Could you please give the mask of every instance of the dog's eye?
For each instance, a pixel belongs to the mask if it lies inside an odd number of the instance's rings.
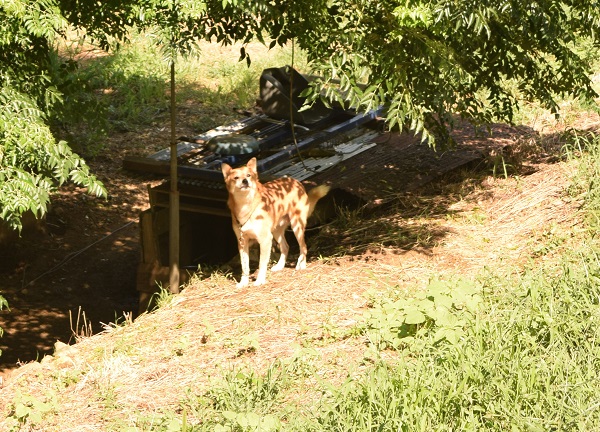
[[[248,173],[246,177],[249,178],[252,176],[249,174]]]
[[[234,179],[234,180],[238,180],[239,178],[239,176],[235,176]]]

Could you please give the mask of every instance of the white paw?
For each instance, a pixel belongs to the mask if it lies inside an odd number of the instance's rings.
[[[275,272],[283,270],[285,266],[285,263],[278,262],[278,263],[273,266],[272,265],[271,271]]]
[[[253,285],[256,286],[264,285],[266,282],[266,278],[257,278]]]
[[[236,288],[241,289],[239,288],[243,288],[247,286],[248,286],[249,282],[249,278],[247,277],[242,277],[240,281],[236,284]]]
[[[296,270],[305,270],[306,268],[306,261],[304,260],[301,261],[299,260],[296,266]]]

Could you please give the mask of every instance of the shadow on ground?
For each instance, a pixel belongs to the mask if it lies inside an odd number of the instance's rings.
[[[8,301],[11,310],[0,311],[0,326],[6,331],[1,341],[0,372],[14,368],[19,363],[38,359],[51,352],[56,341],[70,342],[75,332],[87,331],[87,324],[91,323],[93,332],[101,331],[101,323],[112,323],[137,310],[136,271],[140,256],[138,213],[148,207],[146,186],[155,179],[142,178],[121,171],[122,158],[129,152],[140,153],[140,146],[132,150],[129,141],[124,136],[119,152],[105,154],[92,168],[109,189],[110,197],[107,201],[90,199],[71,187],[55,199],[45,230],[0,248],[0,292]],[[325,172],[324,177],[314,181],[340,185],[349,179],[344,189],[357,199],[348,209],[338,210],[337,217],[309,234],[308,242],[311,258],[379,252],[402,253],[415,248],[428,254],[448,233],[434,218],[450,214],[449,205],[457,199],[452,185],[475,184],[499,166],[522,173],[531,172],[540,157],[556,158],[557,149],[538,147],[542,139],[529,129],[497,125],[494,136],[477,136],[471,128],[460,131],[459,150],[479,156],[443,171],[444,156],[418,144],[414,138],[392,136],[375,147],[379,153],[365,153]],[[424,214],[431,216],[431,222],[416,224],[411,219]],[[168,143],[168,131],[156,135],[153,142]],[[534,151],[519,149],[519,144],[533,143]],[[452,158],[458,154],[446,153]],[[546,142],[556,141],[545,137]]]
[[[89,325],[94,333],[102,330],[102,323],[113,323],[121,319],[125,313],[137,312],[136,270],[140,255],[138,217],[140,211],[148,207],[147,186],[158,180],[148,176],[133,175],[122,170],[121,165],[124,154],[135,150],[131,136],[126,135],[111,139],[108,149],[102,154],[87,161],[91,169],[104,184],[108,192],[107,199],[91,197],[74,185],[63,186],[52,198],[52,204],[44,223],[0,244],[0,294],[6,298],[10,309],[0,311],[0,327],[5,330],[0,342],[0,375],[5,375],[20,363],[30,362],[52,353],[56,340],[66,343],[73,340],[75,332],[90,332]],[[156,135],[156,141],[168,142],[168,137]]]

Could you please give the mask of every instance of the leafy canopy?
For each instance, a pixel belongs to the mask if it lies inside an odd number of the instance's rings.
[[[307,54],[314,72],[323,78],[316,81],[309,100],[322,96],[364,110],[386,105],[389,125],[409,128],[433,144],[440,136],[444,145],[451,139],[449,132],[455,115],[477,124],[487,124],[497,121],[512,122],[522,99],[538,101],[554,112],[558,112],[558,100],[568,94],[589,101],[597,97],[590,80],[592,56],[579,54],[577,48],[584,39],[599,48],[600,2],[585,0],[546,0],[531,2],[512,0],[308,0],[290,2],[286,0],[210,0],[202,2],[187,0],[143,0],[123,6],[114,1],[102,3],[106,9],[111,3],[117,17],[129,16],[131,22],[168,31],[168,37],[159,37],[164,47],[177,40],[177,52],[192,52],[195,40],[206,39],[226,44],[238,41],[246,43],[256,39],[274,46],[294,40]],[[76,4],[87,4],[90,9],[76,8],[78,18],[94,16],[95,2],[80,1]],[[243,48],[241,58],[251,61]]]
[[[390,125],[405,126],[433,142],[435,136],[449,138],[447,126],[451,125],[454,113],[479,125],[499,121],[512,122],[521,98],[538,101],[556,113],[559,98],[570,95],[589,101],[598,96],[593,89],[590,78],[590,58],[578,53],[577,46],[584,39],[599,47],[600,2],[585,0],[544,0],[535,2],[470,0],[403,1],[385,0],[330,0],[321,20],[315,23],[310,32],[297,33],[301,46],[308,51],[313,67],[324,78],[320,84],[331,99],[347,99],[351,106],[369,108],[385,105],[389,107],[386,115]]]
[[[194,39],[207,39],[227,44],[236,41],[248,42],[256,38],[272,46],[293,40],[307,55],[314,73],[322,77],[309,95],[311,101],[324,95],[330,100],[363,110],[386,105],[388,125],[408,128],[434,144],[436,138],[442,138],[442,145],[452,141],[449,132],[456,115],[477,124],[487,124],[497,121],[512,122],[522,99],[538,101],[554,113],[558,112],[558,100],[568,95],[590,101],[597,97],[590,79],[593,56],[577,51],[582,41],[590,42],[597,49],[600,45],[600,2],[585,0],[546,0],[531,2],[512,0],[313,0],[309,1],[265,0],[225,0],[198,2],[183,0],[158,0],[139,3],[144,23],[177,30],[175,39],[182,42],[183,51],[190,52]],[[241,59],[250,60],[242,48]],[[170,13],[175,4],[176,14]]]
[[[56,141],[48,122],[48,116],[62,101],[62,93],[53,85],[51,69],[53,42],[65,28],[66,23],[56,3],[51,0],[41,0],[33,2],[16,0],[2,0],[0,5],[0,217],[10,228],[21,229],[21,215],[29,210],[39,217],[46,212],[51,193],[60,185],[69,180],[87,188],[89,193],[100,196],[106,194],[103,185],[91,174],[83,159],[74,154],[65,141]]]
[[[556,113],[559,99],[567,94],[589,101],[597,97],[589,77],[593,57],[577,50],[582,40],[599,47],[600,3],[596,0],[539,0],[531,3],[514,0],[241,0],[136,0],[128,2],[113,0],[0,0],[0,218],[18,229],[20,215],[28,209],[43,215],[51,193],[66,180],[77,182],[96,195],[105,194],[102,184],[90,173],[84,161],[65,144],[55,139],[48,122],[68,110],[77,113],[80,101],[75,98],[66,103],[57,68],[56,38],[63,35],[68,25],[81,31],[105,48],[125,40],[131,28],[152,29],[165,58],[173,62],[179,54],[192,54],[201,38],[224,44],[259,40],[272,47],[292,41],[306,53],[314,73],[323,77],[315,82],[309,100],[325,95],[330,101],[337,101],[362,110],[386,106],[388,125],[411,129],[433,145],[440,136],[442,144],[451,142],[450,129],[456,116],[478,124],[513,120],[522,98],[538,101]],[[240,59],[251,60],[243,47]],[[75,67],[65,62],[65,71]]]

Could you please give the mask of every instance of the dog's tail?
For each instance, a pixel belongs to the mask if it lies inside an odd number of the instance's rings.
[[[309,210],[308,215],[309,217],[313,213],[316,203],[322,198],[327,195],[330,190],[330,186],[324,185],[320,185],[310,190],[308,193]]]

